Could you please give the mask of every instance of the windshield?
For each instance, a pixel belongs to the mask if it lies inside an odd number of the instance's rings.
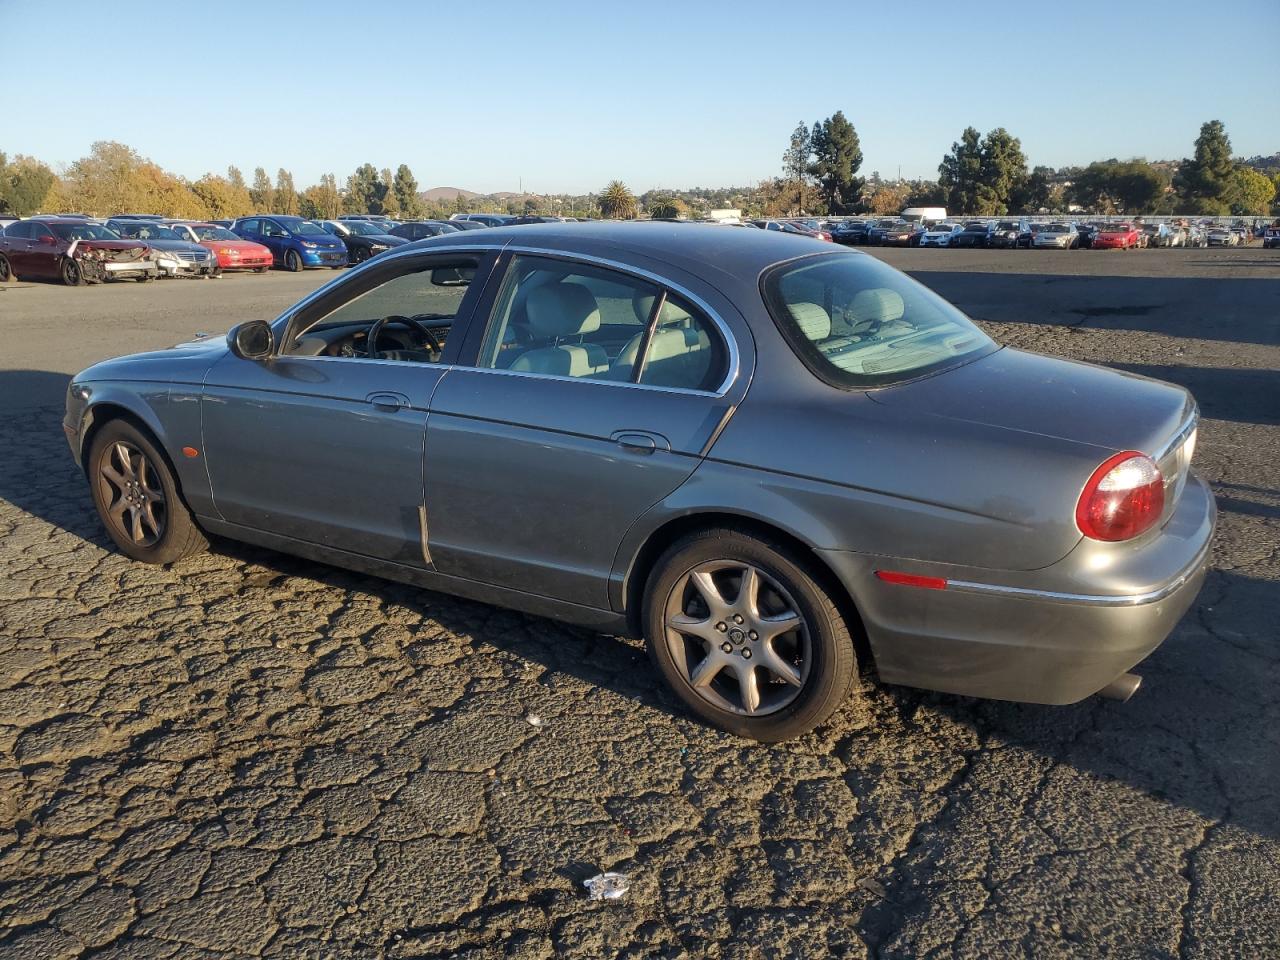
[[[176,233],[172,228],[151,222],[118,223],[115,230],[120,236],[133,239],[148,240],[181,240],[186,239]]]
[[[882,219],[877,222],[877,226],[882,227],[893,227],[898,225],[901,221],[891,218],[887,219]]]
[[[1040,232],[1053,233],[1066,233],[1069,229],[1067,225],[1060,223],[1051,223],[1053,224],[1044,225],[1039,228]]]
[[[66,240],[116,240],[121,238],[118,234],[100,225],[92,223],[73,224],[65,223],[45,223],[60,238]]]
[[[200,241],[235,241],[241,239],[235,234],[226,228],[213,226],[214,227],[199,227],[193,228]]]
[[[980,222],[971,222],[966,225],[965,229],[969,231],[987,231],[987,224]]]
[[[347,227],[350,233],[359,236],[371,236],[384,234],[384,230],[379,226],[367,221],[344,221],[343,226]]]
[[[1133,229],[1131,225],[1126,223],[1126,224],[1107,225],[1100,229],[1104,232],[1128,232]]]
[[[938,223],[929,228],[930,232],[940,233],[951,232],[957,229],[957,225],[949,223]]]
[[[994,343],[954,307],[905,275],[870,257],[835,254],[785,264],[768,273],[763,282],[764,296],[776,323],[806,365],[822,380],[837,386],[857,388],[885,385],[939,370],[996,348]]]
[[[280,221],[292,234],[306,236],[313,235],[330,236],[320,225],[308,220],[300,220],[296,221]]]
[[[997,229],[1004,231],[1010,231],[1019,229],[1019,224],[1012,221],[1002,221],[997,225]]]

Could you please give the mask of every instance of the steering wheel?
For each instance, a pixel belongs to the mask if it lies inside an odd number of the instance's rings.
[[[377,356],[379,352],[377,346],[380,335],[384,326],[389,323],[400,323],[415,330],[424,341],[429,344],[435,355],[434,360],[438,360],[442,350],[442,346],[431,330],[419,319],[402,315],[389,315],[375,321],[368,333],[366,340],[366,355],[372,358]]]

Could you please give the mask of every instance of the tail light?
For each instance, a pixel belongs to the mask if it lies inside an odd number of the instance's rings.
[[[1157,465],[1150,457],[1135,451],[1126,451],[1109,458],[1096,469],[1084,487],[1076,508],[1076,525],[1087,538],[1103,541],[1123,541],[1138,536],[1156,523],[1164,509],[1164,479]]]

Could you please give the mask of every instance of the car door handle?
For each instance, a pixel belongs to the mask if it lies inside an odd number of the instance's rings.
[[[615,432],[610,438],[625,450],[643,454],[650,454],[660,449],[670,449],[669,443],[665,437],[643,431],[629,430]]]
[[[401,394],[390,392],[377,392],[368,395],[365,400],[377,409],[388,412],[395,412],[410,405],[408,397]]]

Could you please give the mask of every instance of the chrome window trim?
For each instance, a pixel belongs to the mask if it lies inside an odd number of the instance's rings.
[[[708,391],[627,382],[568,377],[465,365],[451,365],[450,369],[577,383],[592,383],[607,386],[718,398],[724,397],[737,380],[740,372],[740,353],[736,339],[728,325],[703,299],[682,285],[651,271],[606,258],[564,250],[520,245],[487,243],[448,245],[410,250],[397,250],[380,256],[376,261],[381,265],[402,257],[407,259],[415,256],[460,253],[500,253],[509,252],[579,262],[603,267],[642,278],[671,290],[691,303],[706,315],[719,331],[729,353],[725,376],[717,389]],[[273,320],[271,326],[282,323],[287,327],[289,318],[337,285],[345,282],[356,274],[354,270],[338,277],[314,291]],[[344,357],[299,357],[294,359],[363,359]],[[365,358],[366,362],[403,363],[408,361],[384,361]]]
[[[1157,602],[1173,594],[1201,570],[1207,561],[1210,544],[1206,544],[1194,561],[1172,580],[1157,589],[1138,594],[1114,595],[1079,594],[1000,585],[968,581],[947,580],[946,591],[996,596],[1108,608],[1118,608],[1139,606]]]

